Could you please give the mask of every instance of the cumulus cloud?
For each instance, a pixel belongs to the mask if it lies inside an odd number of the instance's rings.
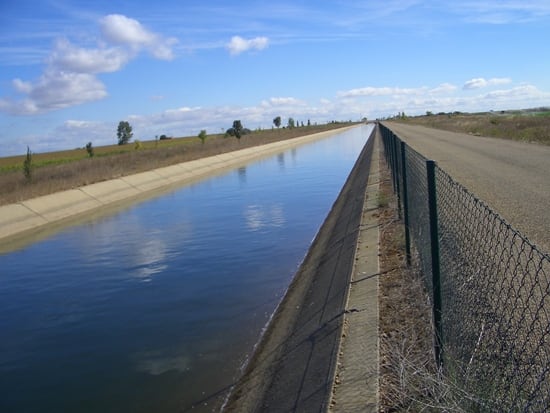
[[[172,46],[177,43],[177,39],[173,38],[167,38],[146,29],[137,20],[118,14],[113,14],[103,17],[100,21],[100,25],[101,31],[105,39],[111,43],[123,45],[137,51],[143,48],[149,51],[155,57],[159,59],[169,60],[173,59],[173,55]]]
[[[56,42],[55,47],[47,62],[52,66],[62,70],[80,73],[101,73],[114,72],[119,70],[131,59],[132,55],[129,51],[119,47],[89,49],[76,47],[66,39],[61,39]]]
[[[16,91],[26,95],[26,99],[14,100],[4,99],[0,100],[0,109],[12,114],[29,115],[59,109],[61,109],[104,98],[107,94],[104,84],[91,74],[70,72],[47,71],[35,83],[25,82],[19,79],[14,79],[12,83]]]
[[[239,36],[233,36],[230,42],[226,46],[229,51],[231,55],[238,55],[249,50],[262,50],[268,47],[269,41],[267,37],[258,37],[250,39],[245,39]]]
[[[143,27],[138,21],[122,15],[107,15],[98,22],[102,37],[96,48],[85,48],[74,45],[67,39],[58,39],[46,62],[44,73],[35,81],[12,80],[13,90],[23,96],[18,99],[10,98],[0,99],[0,110],[11,114],[22,115],[31,115],[65,108],[105,98],[108,94],[105,85],[97,78],[98,74],[119,71],[132,59],[144,49],[157,59],[169,60],[173,58],[172,46],[178,41],[173,38],[166,38]]]
[[[468,90],[477,89],[493,86],[508,84],[512,82],[510,78],[492,78],[487,80],[484,78],[473,78],[473,79],[466,81],[463,87],[464,90]]]

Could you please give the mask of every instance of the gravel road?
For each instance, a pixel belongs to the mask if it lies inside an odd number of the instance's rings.
[[[383,123],[413,148],[428,158],[436,161],[439,166],[465,187],[488,205],[544,252],[550,253],[550,147],[537,144],[474,136],[394,122]]]

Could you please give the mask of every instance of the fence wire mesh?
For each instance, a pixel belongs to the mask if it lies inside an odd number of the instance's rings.
[[[473,396],[464,407],[467,411],[545,412],[550,410],[550,256],[540,251],[502,218],[436,165],[435,172],[435,186],[437,205],[437,232],[438,236],[441,308],[440,342],[442,346],[444,371],[464,390]],[[408,215],[409,229],[412,241],[419,255],[422,270],[430,296],[434,297],[434,288],[430,236],[426,158],[405,144],[387,128],[380,124],[386,157],[394,175],[394,189],[400,192],[400,199],[407,197],[408,208],[402,212]],[[406,175],[406,185],[401,185]]]

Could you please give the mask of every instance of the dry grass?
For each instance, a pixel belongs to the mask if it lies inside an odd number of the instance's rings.
[[[142,142],[142,149],[136,150],[133,143],[122,146],[116,145],[94,148],[96,156],[89,158],[85,149],[33,155],[34,172],[31,182],[25,179],[22,169],[25,156],[0,158],[0,205],[17,202],[31,198],[123,176],[226,152],[288,139],[346,126],[342,124],[328,124],[324,125],[287,129],[258,131],[244,136],[239,140],[221,135],[209,135],[203,145],[198,138],[181,138],[157,142]]]
[[[471,396],[457,386],[437,368],[433,348],[433,332],[430,301],[422,279],[418,263],[407,268],[404,255],[405,248],[403,222],[397,217],[395,197],[391,190],[391,183],[388,172],[384,171],[385,175],[381,187],[381,193],[389,202],[381,211],[380,272],[381,270],[379,301],[380,309],[380,412],[468,412],[476,405]]]
[[[449,114],[442,114],[427,116],[408,117],[404,119],[394,119],[400,121],[410,123],[456,132],[466,133],[474,135],[509,139],[530,142],[536,142],[550,146],[550,112],[546,111],[515,111],[513,112],[497,112],[473,114],[465,114],[461,113]]]

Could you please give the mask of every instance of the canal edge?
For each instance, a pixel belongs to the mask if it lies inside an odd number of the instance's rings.
[[[0,206],[0,254],[15,250],[27,244],[47,237],[68,226],[76,224],[84,219],[116,212],[136,203],[161,195],[181,187],[270,156],[286,150],[329,137],[359,126],[352,126],[317,133],[287,140],[225,153],[109,180],[34,198],[17,203]]]
[[[339,345],[337,363],[333,380],[331,399],[327,411],[331,413],[368,412],[377,412],[379,404],[379,309],[378,301],[379,287],[379,219],[380,145],[380,134],[376,131],[372,158],[354,259],[354,266],[348,288],[348,295],[345,307],[341,339]]]

